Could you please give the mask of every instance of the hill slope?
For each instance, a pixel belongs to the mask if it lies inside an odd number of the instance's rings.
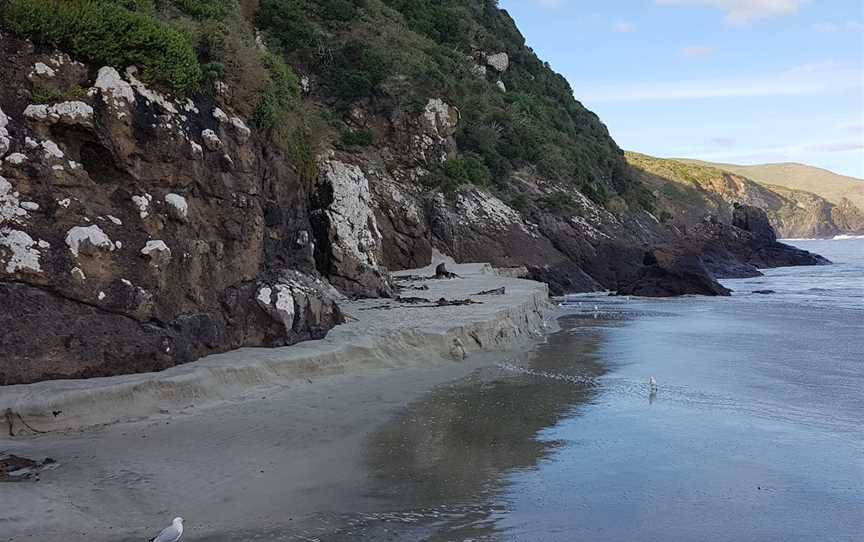
[[[720,163],[712,163],[695,160],[681,160],[688,162],[698,163],[739,174],[761,183],[780,186],[790,189],[806,191],[820,196],[837,205],[842,205],[844,197],[864,212],[864,180],[837,174],[827,170],[812,166],[798,163],[783,163],[752,165],[739,165]]]
[[[665,159],[629,152],[625,154],[629,163],[639,171],[642,182],[652,187],[662,214],[684,224],[695,224],[708,212],[724,220],[730,220],[735,202],[750,205],[765,210],[773,227],[782,238],[828,238],[840,234],[864,232],[864,214],[847,202],[837,205],[818,195],[801,190],[757,182],[743,175],[698,161]]]

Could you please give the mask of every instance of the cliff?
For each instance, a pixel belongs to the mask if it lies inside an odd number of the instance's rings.
[[[214,1],[9,0],[3,4],[0,56],[0,306],[5,332],[0,338],[0,383],[153,371],[242,346],[279,346],[322,337],[342,320],[342,299],[391,296],[399,291],[388,271],[426,266],[436,249],[460,262],[485,260],[514,274],[547,282],[554,293],[630,289],[643,295],[724,294],[717,277],[759,274],[755,267],[825,262],[782,245],[746,220],[695,221],[687,228],[658,220],[655,197],[629,165],[601,122],[573,98],[570,87],[528,48],[509,16],[490,1],[450,1],[434,4],[372,0],[221,2]]]
[[[864,234],[864,213],[845,197],[833,202],[815,193],[756,181],[721,165],[716,166],[687,160],[661,159],[635,153],[627,153],[628,162],[637,170],[640,180],[652,189],[660,213],[686,225],[693,225],[709,212],[727,221],[731,218],[734,204],[738,203],[758,207],[766,212],[773,227],[782,238],[829,238],[842,234]]]

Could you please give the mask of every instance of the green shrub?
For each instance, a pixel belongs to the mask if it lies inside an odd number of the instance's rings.
[[[323,118],[310,104],[303,103],[299,95],[299,85],[296,75],[280,56],[268,53],[264,59],[270,76],[270,82],[264,90],[258,103],[253,119],[256,125],[269,133],[272,138],[287,154],[293,170],[306,186],[310,186],[316,181],[318,172],[317,160],[321,139]]]
[[[257,18],[257,26],[267,30],[271,38],[280,46],[289,51],[315,46],[318,31],[310,20],[304,9],[306,2],[302,0],[262,0],[259,7]]]
[[[491,174],[483,161],[477,156],[472,154],[468,154],[464,156],[451,158],[444,165],[444,172],[448,179],[455,185],[471,184],[476,186],[485,187],[489,185],[491,181]]]
[[[31,102],[41,104],[51,104],[63,101],[81,100],[86,97],[86,91],[79,85],[75,84],[63,89],[59,89],[35,84],[32,90]]]
[[[187,14],[197,19],[207,19],[209,18],[220,19],[226,16],[233,8],[234,1],[230,0],[173,0],[178,9]],[[126,0],[129,1],[143,1],[141,0]]]
[[[554,192],[545,195],[538,199],[539,205],[549,212],[561,212],[569,209],[574,206],[574,201],[572,196],[564,192]]]
[[[182,94],[195,90],[201,80],[202,72],[189,36],[168,25],[160,23],[148,15],[127,9],[116,3],[103,0],[8,0],[3,11],[3,23],[12,31],[41,43],[55,44],[75,55],[96,63],[120,67],[135,65],[140,69],[140,77],[145,81],[159,83]]]
[[[341,131],[340,138],[341,143],[346,146],[367,146],[372,144],[373,140],[372,134],[368,131],[364,130],[350,130],[346,129]]]
[[[299,95],[299,83],[295,74],[282,58],[272,53],[265,56],[265,64],[270,76],[270,82],[265,88],[258,102],[253,119],[256,125],[265,130],[271,130],[279,126]]]

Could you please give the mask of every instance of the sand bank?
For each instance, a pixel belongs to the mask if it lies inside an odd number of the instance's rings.
[[[545,284],[502,276],[486,264],[450,265],[461,279],[411,282],[429,290],[407,290],[402,295],[430,299],[473,299],[477,304],[448,307],[431,307],[426,303],[411,305],[382,299],[350,301],[341,305],[351,321],[332,330],[325,339],[276,349],[247,348],[216,355],[160,372],[83,380],[59,380],[27,385],[0,387],[0,412],[12,411],[15,433],[72,429],[144,417],[238,397],[257,387],[288,384],[299,379],[357,371],[367,368],[421,365],[435,359],[457,360],[476,351],[507,349],[515,339],[542,332],[549,294]],[[505,295],[472,295],[480,292],[505,287]],[[431,275],[434,271],[427,269],[406,271],[400,275]]]

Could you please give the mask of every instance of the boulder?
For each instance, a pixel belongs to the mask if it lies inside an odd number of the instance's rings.
[[[486,64],[491,67],[497,71],[502,73],[508,70],[510,63],[509,57],[507,53],[503,52],[492,54],[486,56]]]
[[[362,169],[334,158],[322,158],[319,164],[319,174],[314,201],[315,209],[311,217],[315,241],[315,255],[318,266],[334,286],[347,295],[361,297],[391,297],[394,288],[380,266],[382,259],[382,238],[372,206],[372,197],[368,179]]]
[[[654,251],[646,253],[643,261],[645,265],[636,278],[618,288],[617,295],[639,296],[644,297],[666,297],[686,295],[729,296],[731,291],[718,283],[711,275],[697,255]]]

